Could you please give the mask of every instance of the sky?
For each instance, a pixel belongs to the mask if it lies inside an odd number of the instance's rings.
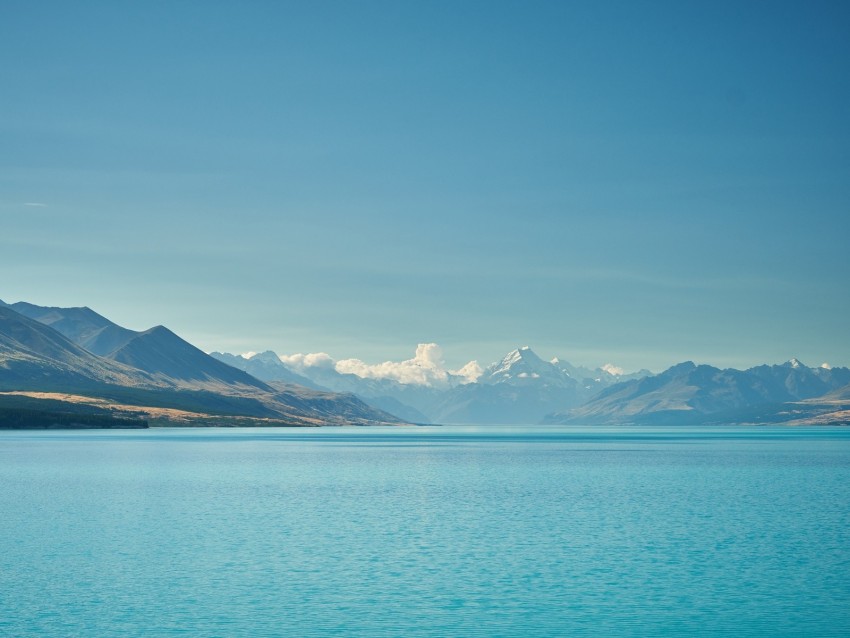
[[[448,366],[495,361],[517,346],[530,345],[541,357],[659,371],[684,359],[733,368],[797,358],[810,365],[850,365],[850,4],[843,2],[213,2],[4,2],[0,30],[0,300],[87,307],[137,331],[162,323],[204,350],[317,353],[372,362],[410,360],[418,343],[438,343]]]

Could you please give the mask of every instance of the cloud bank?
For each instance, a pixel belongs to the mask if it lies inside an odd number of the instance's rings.
[[[282,362],[297,370],[302,370],[314,367],[334,369],[335,363],[332,357],[326,353],[321,353],[282,355],[279,356]]]
[[[336,361],[326,353],[280,355],[281,361],[297,371],[305,372],[307,368],[321,368],[332,369],[343,374],[353,374],[362,378],[392,380],[402,384],[426,386],[444,388],[453,385],[474,382],[483,372],[477,361],[471,361],[458,370],[449,370],[445,365],[441,347],[434,343],[418,344],[413,358],[399,362],[387,361],[376,364],[369,364],[359,359],[347,359]]]

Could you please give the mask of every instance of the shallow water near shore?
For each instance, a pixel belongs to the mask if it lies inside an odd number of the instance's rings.
[[[850,428],[668,428],[450,427],[1,432],[0,442],[0,635],[171,636],[599,636],[718,635],[753,636],[850,635]]]

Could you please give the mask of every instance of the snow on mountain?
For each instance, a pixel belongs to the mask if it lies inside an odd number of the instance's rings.
[[[281,363],[317,385],[339,392],[350,392],[378,407],[418,422],[473,424],[529,424],[541,422],[550,414],[549,421],[630,421],[659,418],[701,418],[727,410],[816,397],[850,383],[850,369],[810,368],[795,358],[781,365],[761,366],[746,371],[722,370],[689,362],[672,367],[661,376],[654,376],[646,370],[630,373],[611,363],[594,369],[574,365],[562,358],[542,359],[527,345],[515,349],[482,370],[475,361],[456,371],[447,370],[438,347],[423,343],[411,360],[370,364],[357,360],[336,361],[326,354],[280,356]]]
[[[568,409],[584,402],[603,388],[619,381],[621,377],[600,368],[593,370],[574,366],[560,359],[545,361],[528,346],[517,348],[483,370],[476,360],[456,370],[449,370],[444,363],[441,349],[435,344],[419,344],[412,359],[369,364],[358,359],[335,360],[326,353],[284,355],[279,357],[281,364],[317,385],[337,392],[351,392],[373,405],[386,409],[394,405],[396,414],[409,409],[408,414],[421,414],[425,421],[444,423],[536,423],[551,411]],[[267,378],[259,368],[252,368],[251,372],[260,378]]]
[[[563,369],[542,359],[527,346],[523,346],[508,353],[502,360],[487,367],[479,381],[486,384],[537,385],[549,385],[556,387],[573,388],[579,382]]]

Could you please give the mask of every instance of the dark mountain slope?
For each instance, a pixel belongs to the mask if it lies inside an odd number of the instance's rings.
[[[134,406],[180,410],[196,414],[204,423],[229,416],[268,419],[275,425],[343,425],[348,423],[362,425],[400,423],[397,418],[368,406],[352,396],[318,392],[294,386],[272,388],[243,372],[217,361],[162,327],[138,334],[114,354],[116,360],[96,356],[46,325],[22,315],[5,305],[0,308],[0,392],[48,392],[85,397],[97,397],[117,406]],[[150,367],[151,374],[133,366]],[[264,423],[253,421],[243,424],[260,425]]]
[[[187,342],[163,326],[159,326],[143,332],[137,332],[122,327],[86,307],[74,308],[43,307],[24,302],[18,302],[8,307],[57,331],[79,346],[90,352],[148,373],[157,382],[182,388],[204,390],[219,390],[226,386],[246,387],[271,390],[266,384],[246,373],[215,359]]]
[[[552,414],[546,418],[546,422],[583,424],[604,423],[733,423],[740,422],[755,423],[782,422],[819,415],[830,408],[824,401],[832,389],[836,401],[844,399],[839,385],[850,373],[847,369],[809,368],[794,360],[780,366],[761,366],[745,371],[730,369],[721,370],[707,365],[698,366],[691,362],[679,364],[656,376],[611,386],[583,405],[569,411]],[[812,402],[802,405],[801,400]]]
[[[657,376],[617,384],[604,390],[591,400],[579,407],[566,412],[551,414],[545,421],[555,423],[627,423],[702,422],[705,415],[763,404],[779,403],[792,399],[788,392],[769,387],[761,379],[748,373],[730,369],[724,370],[705,365],[698,366],[690,361],[672,367]]]
[[[793,359],[780,365],[763,365],[749,369],[747,372],[760,378],[777,394],[784,392],[796,399],[817,398],[842,386],[850,383],[850,371],[846,368],[831,368],[827,367],[811,368],[803,364],[798,359]]]
[[[297,410],[301,413],[313,416],[318,419],[329,420],[340,425],[350,424],[357,425],[367,424],[371,421],[382,421],[389,424],[402,422],[396,416],[375,408],[351,393],[338,393],[314,390],[298,385],[291,385],[279,383],[270,384],[278,391],[275,397],[279,402]]]
[[[850,384],[839,387],[828,393],[822,397],[824,400],[843,401],[850,401]]]
[[[248,374],[213,358],[181,338],[163,326],[158,326],[144,332],[139,333],[123,346],[107,355],[111,359],[145,371],[158,378],[165,378],[179,382],[198,382],[193,385],[235,385],[271,391],[269,386]]]
[[[104,356],[124,345],[138,333],[115,324],[87,307],[68,308],[44,307],[24,302],[18,302],[9,306],[17,312],[46,325],[61,333],[70,340],[96,355]]]
[[[105,360],[90,353],[47,326],[17,313],[8,306],[0,307],[0,387],[18,389],[27,388],[84,387],[100,384],[113,384],[133,387],[144,386],[155,386],[156,382],[143,372],[113,361]]]

